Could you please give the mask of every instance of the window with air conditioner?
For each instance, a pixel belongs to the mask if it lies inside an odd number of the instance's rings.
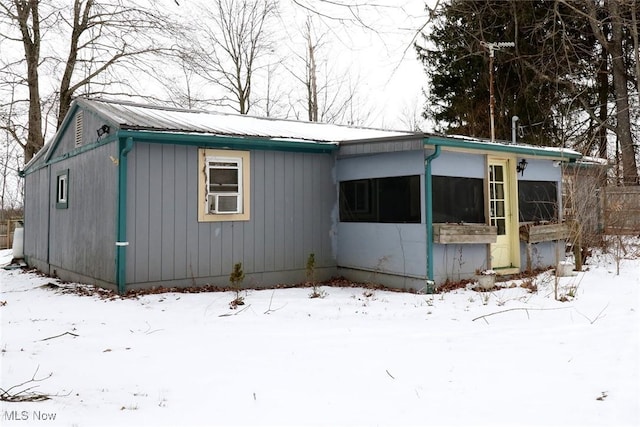
[[[218,221],[249,220],[249,165],[250,159],[249,152],[245,152],[230,150],[222,150],[200,149],[200,167],[201,173],[199,202],[200,202],[199,221]]]
[[[209,157],[206,161],[208,191],[207,192],[207,212],[213,214],[231,214],[242,213],[242,158]]]

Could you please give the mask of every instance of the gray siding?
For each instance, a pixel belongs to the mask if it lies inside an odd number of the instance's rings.
[[[25,254],[28,263],[48,273],[66,280],[74,280],[105,285],[115,284],[115,252],[117,193],[117,165],[111,158],[117,158],[117,144],[111,143],[55,162],[26,176],[25,219]],[[56,186],[58,172],[68,169],[68,209],[56,208]]]
[[[69,116],[69,121],[59,134],[56,141],[57,144],[52,153],[50,153],[49,158],[53,159],[70,152],[77,148],[75,145],[75,119],[76,113],[81,109],[76,109],[73,115]],[[105,119],[88,110],[83,110],[82,146],[99,142],[97,131],[103,124],[109,124]],[[117,130],[115,126],[111,125],[110,135],[114,135]]]
[[[48,191],[49,173],[49,168],[42,168],[30,174],[25,177],[25,197],[24,252],[26,261],[31,265],[38,264],[39,268],[48,274],[48,269],[45,265],[48,261],[48,247],[50,192]]]
[[[64,160],[51,165],[50,204],[50,258],[51,270],[58,269],[71,271],[88,279],[94,279],[99,282],[115,283],[115,249],[117,210],[117,176],[118,166],[111,158],[117,158],[117,144],[111,143]],[[57,173],[65,169],[69,169],[68,196],[68,209],[57,209],[55,201],[55,189]]]
[[[422,224],[395,224],[340,222],[337,229],[338,265],[342,268],[341,273],[350,278],[361,280],[364,276],[357,271],[370,272],[366,280],[388,283],[402,287],[417,287],[414,283],[394,280],[384,275],[391,275],[407,277],[426,277],[426,235],[424,205],[422,205]],[[421,194],[424,194],[424,150],[395,152],[338,159],[337,172],[338,181],[392,176],[421,175]]]
[[[354,155],[360,155],[395,152],[408,151],[423,150],[424,144],[422,138],[414,138],[416,139],[389,141],[381,141],[377,142],[373,141],[366,142],[345,142],[341,143],[338,157]]]
[[[333,156],[328,154],[309,154],[274,151],[251,151],[251,212],[249,221],[211,222],[197,222],[198,165],[198,147],[163,144],[136,143],[129,157],[129,186],[127,194],[128,237],[127,260],[127,285],[133,287],[162,285],[179,286],[209,284],[226,285],[234,263],[242,262],[246,276],[245,285],[257,286],[303,281],[307,256],[313,252],[319,272],[335,273],[335,255],[332,251],[332,211],[336,203],[335,183],[332,178]]]

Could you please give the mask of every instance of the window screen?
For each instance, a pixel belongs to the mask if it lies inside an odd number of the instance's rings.
[[[551,221],[558,221],[558,215],[557,184],[555,181],[536,181],[518,180],[519,221],[524,222]]]
[[[409,176],[378,178],[344,181],[340,183],[340,220],[344,222],[368,222],[391,223],[421,223],[421,204],[420,181],[419,175]]]
[[[231,158],[227,159],[213,157],[207,159],[208,188],[207,199],[208,213],[216,213],[220,214],[231,213],[242,213],[241,198],[241,184],[240,180],[242,164],[242,159],[235,159]]]
[[[463,222],[472,223],[485,223],[485,209],[483,183],[483,179],[477,178],[456,177],[448,176],[433,176],[432,183],[433,211],[433,223],[459,223]]]

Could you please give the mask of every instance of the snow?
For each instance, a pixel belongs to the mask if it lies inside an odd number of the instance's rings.
[[[548,271],[533,279],[536,293],[520,286],[522,280],[505,283],[503,287],[488,293],[464,289],[441,294],[425,295],[356,288],[322,287],[324,298],[309,298],[310,288],[245,291],[246,305],[230,310],[233,292],[156,294],[124,299],[60,292],[64,289],[88,289],[20,270],[0,270],[1,372],[0,388],[6,389],[33,378],[42,379],[32,391],[53,396],[44,402],[1,402],[2,426],[54,425],[61,426],[328,425],[636,425],[640,424],[639,327],[640,257],[637,251],[629,251],[616,276],[615,258],[604,253],[592,257],[584,272],[558,279],[563,302],[554,299],[554,275]],[[0,265],[10,262],[10,251],[0,251]],[[41,287],[50,282],[61,288]]]
[[[123,101],[78,98],[76,102],[94,110],[125,128],[143,129],[161,131],[194,132],[215,135],[233,135],[245,137],[255,137],[281,140],[308,141],[330,143],[341,141],[361,140],[383,138],[405,137],[409,139],[422,137],[419,133],[337,125],[325,123],[259,117],[200,110],[189,110],[139,104]]]

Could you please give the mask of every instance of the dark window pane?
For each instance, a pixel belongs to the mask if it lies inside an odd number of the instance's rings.
[[[224,169],[210,168],[210,185],[216,186],[218,185],[233,184],[238,185],[238,169]]]
[[[518,185],[519,219],[522,222],[551,221],[558,221],[557,183],[553,181],[533,181],[519,180]]]
[[[459,223],[463,222],[474,223],[485,223],[485,217],[483,179],[477,178],[452,177],[448,176],[433,176],[432,186],[433,204],[433,221],[436,223]]]
[[[366,179],[362,180],[344,181],[340,183],[340,220],[344,222],[371,222],[394,223],[421,223],[421,209],[420,176],[410,176]]]

